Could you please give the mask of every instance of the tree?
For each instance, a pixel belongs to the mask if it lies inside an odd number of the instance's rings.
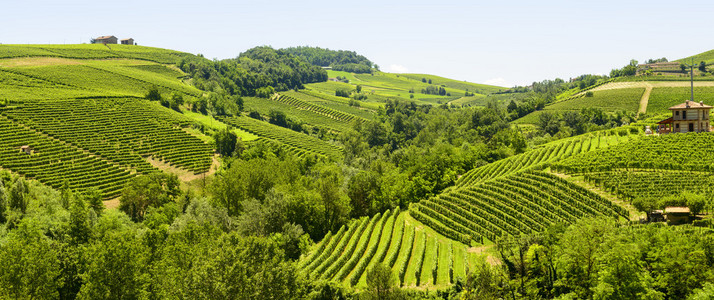
[[[101,191],[95,187],[91,187],[86,193],[85,197],[88,207],[94,211],[97,216],[101,215],[105,207],[103,201],[103,197]]]
[[[226,157],[234,155],[237,145],[239,141],[237,135],[233,131],[228,128],[223,128],[225,129],[219,131],[214,134],[214,138],[216,146],[216,151],[223,156]]]
[[[29,200],[28,198],[29,188],[27,182],[22,178],[18,178],[10,189],[9,194],[9,208],[21,212],[23,215],[26,211]]]
[[[703,61],[701,61],[698,68],[701,72],[706,72],[706,63]]]
[[[74,245],[86,243],[91,237],[92,233],[88,217],[88,211],[85,203],[83,197],[74,197],[70,206],[70,220],[68,233],[71,241]]]
[[[44,235],[41,226],[36,222],[22,222],[18,228],[5,238],[0,246],[0,261],[2,265],[0,269],[0,298],[5,299],[55,299],[59,297],[58,290],[63,284],[57,250],[58,244]]]
[[[172,94],[170,106],[173,109],[177,111],[180,111],[180,106],[184,104],[184,99],[182,95],[178,92],[173,92]]]
[[[401,299],[401,292],[397,285],[397,278],[390,268],[383,263],[379,263],[367,271],[366,277],[367,287],[367,299],[374,299],[385,300],[396,299]]]
[[[124,212],[136,221],[141,221],[148,207],[158,207],[164,204],[175,200],[180,193],[178,177],[176,175],[156,172],[149,175],[138,176],[131,179],[124,188],[121,195],[119,209]]]
[[[0,224],[5,223],[6,219],[5,214],[7,207],[7,196],[2,179],[0,179]]]
[[[158,101],[162,100],[162,96],[159,90],[156,86],[152,86],[147,92],[145,95],[145,98],[152,101]]]
[[[357,93],[361,93],[362,89],[362,86],[361,85],[357,85],[356,87],[356,91]]]
[[[141,295],[147,292],[149,264],[148,258],[149,250],[136,235],[134,231],[126,229],[107,233],[100,241],[89,246],[87,250],[88,260],[85,271],[80,275],[84,282],[76,299],[139,299]]]

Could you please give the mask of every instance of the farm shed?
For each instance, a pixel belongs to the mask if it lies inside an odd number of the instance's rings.
[[[129,38],[127,39],[122,39],[121,42],[120,40],[121,44],[126,45],[134,45],[135,43],[134,44],[134,40],[133,38]]]
[[[23,152],[29,155],[32,154],[33,151],[31,146],[27,145],[24,145],[20,147],[21,152]]]
[[[118,39],[114,36],[103,36],[96,38],[94,41],[95,44],[117,44]]]
[[[665,217],[669,225],[673,225],[684,224],[689,222],[691,213],[689,207],[666,207],[664,210]]]

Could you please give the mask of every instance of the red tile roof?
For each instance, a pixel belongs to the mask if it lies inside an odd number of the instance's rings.
[[[702,102],[699,102],[688,101],[668,108],[671,110],[676,109],[684,109],[688,108],[699,109],[710,109],[714,107],[707,105]]]
[[[96,39],[96,40],[100,40],[104,39],[115,38],[114,36],[102,36],[97,38]]]

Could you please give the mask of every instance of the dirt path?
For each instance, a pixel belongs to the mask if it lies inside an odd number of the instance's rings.
[[[153,166],[163,171],[173,174],[177,175],[181,181],[185,182],[189,182],[203,177],[213,175],[217,170],[219,166],[219,161],[216,155],[212,156],[212,164],[207,173],[195,174],[191,171],[186,170],[172,166],[165,162],[158,160],[154,159],[151,157],[147,158],[147,161]]]
[[[645,90],[640,101],[640,104],[637,116],[639,117],[640,114],[642,114],[646,113],[649,98],[653,88],[652,84],[648,83],[644,83],[646,84]]]

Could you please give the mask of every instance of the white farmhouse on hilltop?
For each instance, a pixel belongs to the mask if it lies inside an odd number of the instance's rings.
[[[709,113],[712,106],[706,105],[702,102],[695,102],[688,100],[683,103],[669,108],[672,113],[672,117],[666,119],[658,122],[658,133],[662,134],[669,133],[704,132],[711,132],[709,118]]]

